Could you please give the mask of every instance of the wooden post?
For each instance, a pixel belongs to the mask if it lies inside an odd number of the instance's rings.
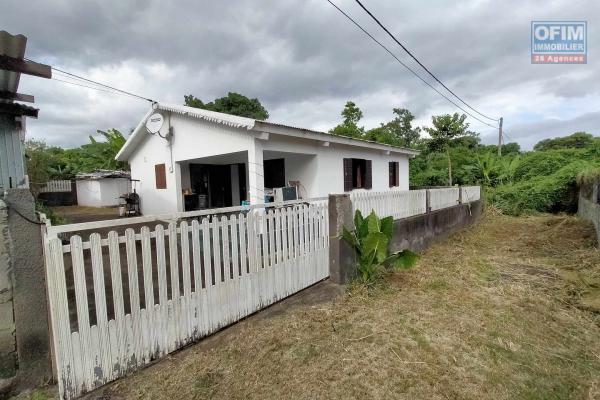
[[[499,120],[499,127],[498,146],[498,156],[500,157],[502,154],[502,145],[503,131],[502,133],[503,125],[503,118],[502,116]]]

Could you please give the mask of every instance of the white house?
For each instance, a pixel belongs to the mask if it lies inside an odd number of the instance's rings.
[[[385,190],[394,187],[409,190],[409,158],[416,156],[418,151],[373,142],[337,136],[321,132],[183,106],[155,103],[140,122],[116,157],[117,161],[129,161],[132,179],[139,180],[138,189],[142,214],[161,214],[202,208],[236,206],[246,199],[253,204],[263,203],[273,188],[295,186],[301,198],[319,197],[359,189]]]
[[[131,192],[131,183],[129,173],[125,171],[113,171],[101,170],[92,173],[78,174],[76,178],[77,204],[81,206],[98,207],[108,207],[117,206],[121,203],[120,196]]]

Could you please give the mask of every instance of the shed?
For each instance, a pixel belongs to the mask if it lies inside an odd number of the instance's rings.
[[[97,207],[112,207],[117,206],[121,203],[120,196],[127,193],[131,192],[131,183],[129,171],[122,171],[99,170],[89,173],[78,174],[76,177],[76,185],[78,205],[82,206]]]

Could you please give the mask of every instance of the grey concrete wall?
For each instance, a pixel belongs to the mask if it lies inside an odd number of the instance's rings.
[[[446,238],[451,234],[475,222],[481,216],[483,209],[482,201],[478,201],[467,204],[463,204],[439,210],[429,212],[425,214],[394,221],[394,234],[389,248],[393,251],[398,251],[408,249],[418,252],[424,250],[432,244]]]
[[[40,225],[36,223],[35,207],[33,197],[28,189],[13,189],[6,192],[5,201],[8,206],[8,220],[11,249],[11,259],[10,264],[13,277],[13,297],[18,363],[17,382],[18,388],[24,388],[36,386],[52,378],[52,371],[50,355],[50,341],[48,319],[45,273]]]
[[[0,393],[4,393],[10,389],[13,383],[17,367],[17,360],[14,316],[13,307],[13,289],[12,274],[10,262],[10,250],[8,224],[8,211],[5,203],[0,198]]]
[[[593,223],[596,229],[598,241],[600,245],[600,205],[598,202],[599,197],[598,192],[600,189],[600,182],[597,182],[590,185],[580,188],[580,191],[578,205],[578,216],[581,218]]]
[[[328,204],[330,237],[329,257],[330,271],[330,280],[335,283],[339,284],[343,284],[348,282],[354,278],[356,274],[356,256],[353,248],[341,239],[342,229],[344,226],[350,230],[354,230],[354,225],[352,211],[352,203],[348,194],[341,194],[337,195],[330,195]]]

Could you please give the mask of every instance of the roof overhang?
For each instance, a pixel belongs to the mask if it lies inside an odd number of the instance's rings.
[[[321,142],[325,146],[329,146],[330,143],[334,143],[352,146],[385,151],[391,153],[402,154],[410,156],[415,156],[421,153],[416,150],[394,146],[366,140],[335,135],[328,133],[290,126],[257,120],[255,123],[253,130],[261,132],[266,132],[270,134],[276,134],[312,140]]]

